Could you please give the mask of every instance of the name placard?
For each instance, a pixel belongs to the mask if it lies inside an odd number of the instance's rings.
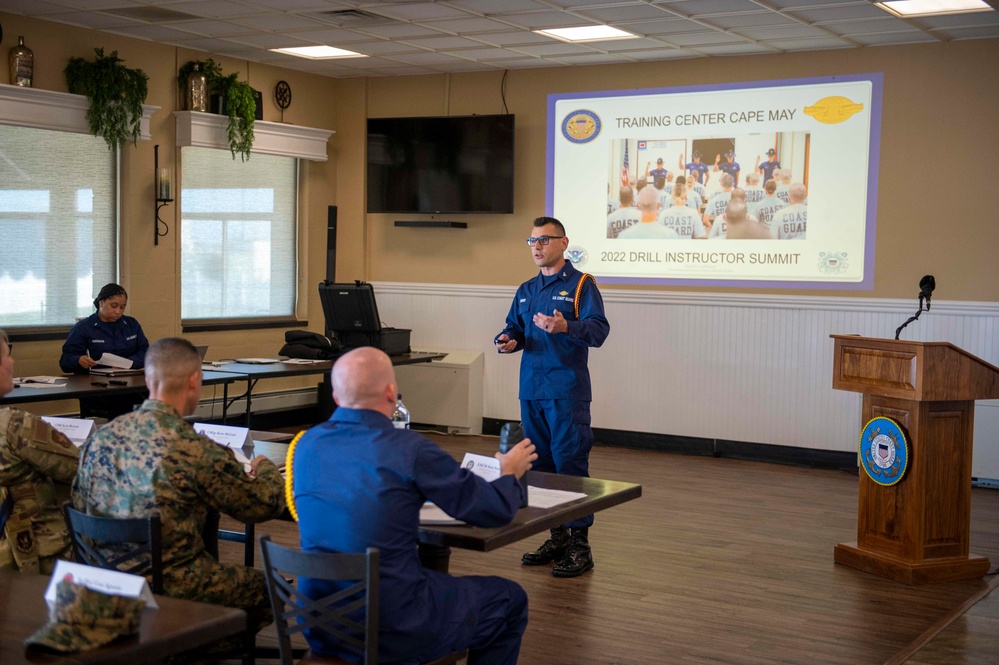
[[[62,433],[77,447],[81,447],[94,430],[94,421],[86,419],[80,419],[49,416],[43,416],[42,420],[52,426],[53,428]]]
[[[470,453],[466,453],[461,463],[462,467],[489,482],[496,480],[501,477],[501,469],[500,460],[494,457],[483,456]]]
[[[54,606],[56,599],[56,588],[58,583],[68,578],[75,583],[105,594],[134,598],[143,598],[146,602],[146,607],[158,609],[158,605],[145,577],[59,560],[53,572],[44,597],[50,608]]]
[[[196,432],[205,436],[222,445],[232,448],[242,448],[248,446],[253,446],[253,443],[249,428],[241,427],[200,423],[195,423],[193,426]]]

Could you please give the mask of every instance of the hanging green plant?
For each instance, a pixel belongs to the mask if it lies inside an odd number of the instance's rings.
[[[238,74],[223,75],[221,68],[212,58],[199,61],[190,61],[181,67],[178,73],[178,86],[183,93],[188,77],[197,65],[199,71],[205,74],[206,82],[209,92],[222,98],[222,112],[228,116],[227,137],[233,157],[239,154],[244,162],[249,159],[254,138],[254,127],[256,106],[253,91],[249,84],[238,80]]]
[[[71,58],[64,71],[69,92],[86,96],[90,104],[86,116],[91,134],[104,138],[110,150],[117,148],[130,139],[134,145],[141,136],[140,126],[143,113],[142,108],[148,93],[148,76],[140,69],[132,69],[125,67],[116,50],[105,56],[103,48],[95,48],[96,59],[92,62],[81,58]]]

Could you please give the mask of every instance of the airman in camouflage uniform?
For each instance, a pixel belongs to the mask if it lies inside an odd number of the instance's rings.
[[[73,485],[74,508],[92,515],[119,518],[145,517],[158,512],[162,523],[163,575],[165,595],[246,609],[261,627],[270,621],[269,601],[262,571],[237,565],[222,564],[206,551],[203,533],[210,510],[221,512],[248,524],[278,517],[286,510],[282,475],[276,466],[264,457],[255,459],[255,475],[249,475],[228,449],[199,434],[183,418],[178,406],[190,414],[196,406],[201,386],[200,355],[187,341],[167,338],[154,344],[146,356],[146,381],[152,395],[136,411],[119,417],[94,434],[81,450],[80,470]],[[180,400],[156,382],[170,372],[175,385],[179,373],[191,381]]]
[[[69,485],[76,473],[79,451],[66,437],[36,416],[18,409],[0,408],[0,501],[13,500],[13,508],[0,536],[0,568],[15,568],[24,572],[51,573],[57,558],[70,558],[70,540],[60,505],[68,497]]]
[[[0,408],[0,515],[8,515],[0,531],[0,568],[12,568],[27,572],[50,574],[57,558],[71,558],[70,540],[60,506],[68,495],[68,486],[76,472],[79,453],[76,447],[62,434],[34,415],[17,409]],[[13,390],[13,361],[5,333],[0,329],[0,397]]]

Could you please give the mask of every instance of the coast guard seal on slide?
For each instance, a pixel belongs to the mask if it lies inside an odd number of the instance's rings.
[[[906,438],[899,425],[892,419],[885,417],[875,417],[868,422],[862,432],[859,446],[864,470],[874,482],[884,486],[890,486],[900,482],[907,468],[909,455]]]

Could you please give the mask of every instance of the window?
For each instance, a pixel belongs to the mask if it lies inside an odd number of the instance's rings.
[[[0,320],[5,328],[30,328],[72,325],[76,319],[94,313],[92,301],[100,287],[116,280],[117,181],[115,152],[109,151],[102,139],[88,135],[0,124]]]
[[[293,318],[295,314],[297,277],[297,201],[298,159],[255,153],[248,162],[235,161],[228,150],[184,146],[182,150],[181,225],[181,313],[183,321],[233,319],[270,319]]]

